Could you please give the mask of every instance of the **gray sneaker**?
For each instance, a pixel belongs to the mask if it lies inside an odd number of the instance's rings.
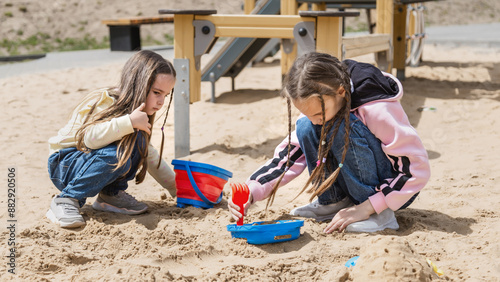
[[[86,224],[84,219],[80,213],[78,200],[71,198],[63,198],[55,196],[52,200],[48,211],[45,216],[54,223],[58,224],[64,228],[76,228],[82,226]]]
[[[336,213],[342,209],[352,205],[352,203],[348,197],[346,197],[339,202],[327,205],[320,205],[317,199],[309,204],[293,209],[290,213],[291,215],[303,217],[316,219],[318,221],[323,221],[331,219],[335,216]]]
[[[135,198],[124,191],[120,190],[117,195],[112,196],[101,193],[100,192],[98,196],[92,206],[95,210],[113,212],[124,214],[133,215],[144,213],[148,209],[147,205],[136,200]]]
[[[383,230],[387,228],[395,230],[398,230],[399,228],[394,212],[394,211],[389,208],[386,209],[379,214],[375,213],[370,216],[369,219],[362,221],[352,223],[346,227],[346,232],[374,232]]]

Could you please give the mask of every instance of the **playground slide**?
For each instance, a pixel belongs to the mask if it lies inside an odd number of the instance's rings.
[[[202,81],[216,81],[221,77],[230,77],[235,78],[250,61],[256,57],[262,49],[270,48],[267,43],[271,40],[268,38],[230,38],[223,46],[206,65],[202,71]],[[255,8],[252,12],[252,14],[280,14],[280,0],[262,0],[257,3]],[[277,45],[275,41],[273,45]],[[211,73],[213,74],[211,78]]]

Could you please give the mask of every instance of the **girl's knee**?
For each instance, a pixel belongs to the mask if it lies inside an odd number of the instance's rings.
[[[299,139],[303,139],[304,136],[310,136],[315,133],[315,129],[314,126],[310,120],[306,118],[302,118],[296,121],[296,132],[297,136]]]
[[[128,170],[131,165],[129,160],[120,168],[116,169],[116,165],[117,165],[119,161],[117,153],[117,146],[113,144],[99,149],[94,150],[89,154],[92,154],[96,157],[88,160],[92,160],[92,166],[101,168],[103,172],[113,171],[122,172],[122,173]]]
[[[113,144],[103,148],[95,150],[93,153],[96,157],[92,165],[102,169],[103,172],[107,173],[111,173],[118,176],[126,175],[130,170],[137,166],[137,160],[133,160],[132,157],[128,158],[122,165],[118,167],[119,160],[117,152],[117,146]]]
[[[118,175],[124,174],[130,170],[132,165],[132,162],[130,158],[126,160],[124,164],[119,167],[118,168],[118,163],[119,161],[116,155],[112,155],[98,156],[95,161],[94,165],[98,166],[103,168],[103,171],[107,171],[115,173]]]
[[[132,160],[129,158],[122,166],[116,169],[116,172],[119,173],[124,174],[128,172],[132,167]]]

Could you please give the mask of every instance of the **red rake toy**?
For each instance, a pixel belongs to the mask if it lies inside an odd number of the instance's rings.
[[[243,216],[238,220],[237,225],[239,226],[243,225],[244,208],[244,204],[248,201],[249,197],[249,189],[247,185],[246,184],[234,183],[236,184],[231,183],[230,185],[232,189],[232,199],[233,203],[240,207],[240,212]]]

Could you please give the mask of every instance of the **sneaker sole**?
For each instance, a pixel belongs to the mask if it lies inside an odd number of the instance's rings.
[[[141,214],[147,211],[147,206],[145,209],[141,210],[131,210],[124,208],[119,208],[111,205],[104,202],[100,202],[96,201],[92,204],[93,209],[100,211],[112,212],[129,215],[136,215]]]
[[[68,223],[59,221],[53,212],[49,209],[46,214],[46,217],[54,223],[59,225],[60,227],[65,228],[77,228],[86,225],[86,222],[76,221],[70,222]]]

